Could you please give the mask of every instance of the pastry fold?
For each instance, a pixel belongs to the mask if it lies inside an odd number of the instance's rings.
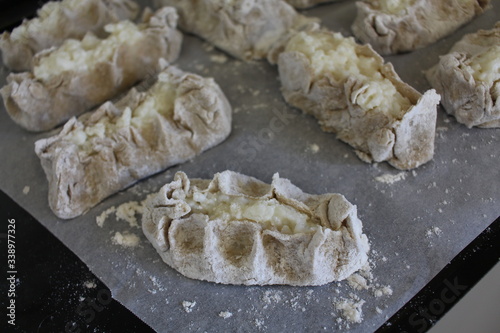
[[[94,112],[84,114],[79,119],[73,118],[66,123],[59,134],[36,142],[35,151],[39,157],[49,183],[48,199],[51,208],[58,217],[66,219],[75,217],[85,212],[107,197],[131,185],[141,179],[188,160],[223,141],[231,132],[231,107],[218,85],[211,79],[183,72],[175,67],[168,67],[160,73],[156,82],[147,91],[139,92],[134,88],[122,99],[115,104],[108,101]]]
[[[145,22],[137,25],[127,20],[107,25],[105,29],[109,35],[103,40],[89,32],[81,41],[68,40],[57,48],[48,49],[37,54],[34,59],[34,67],[32,72],[12,73],[7,77],[7,85],[0,90],[6,109],[10,116],[17,124],[30,131],[42,131],[51,129],[72,117],[80,114],[124,92],[138,82],[157,73],[159,60],[163,58],[169,62],[174,61],[179,55],[183,35],[176,28],[178,17],[174,8],[165,7],[152,14],[144,16]]]
[[[82,39],[87,32],[91,32],[99,36],[105,36],[104,26],[109,23],[114,23],[127,19],[134,20],[139,12],[139,6],[132,0],[65,0],[60,2],[52,1],[47,3],[37,11],[37,17],[30,20],[24,20],[22,24],[11,32],[5,32],[0,35],[0,49],[2,53],[3,63],[12,70],[19,71],[32,70],[32,59],[35,54],[43,50],[60,45],[67,39]]]
[[[196,35],[204,39],[235,57],[246,61],[266,58],[269,51],[273,44],[277,40],[290,29],[297,28],[309,22],[318,20],[298,14],[290,5],[283,1],[269,0],[187,0],[180,1],[176,0],[155,0],[155,4],[163,6],[168,5],[176,8],[180,16],[179,25],[183,30]]]
[[[299,32],[289,39],[284,50],[278,57],[278,68],[284,99],[291,105],[317,118],[323,130],[335,133],[339,139],[354,147],[358,156],[365,162],[379,162],[386,161],[396,168],[405,170],[415,168],[433,158],[437,108],[440,98],[433,90],[426,91],[423,95],[401,80],[390,63],[385,64],[383,59],[368,45],[359,45],[351,38],[345,38],[341,34],[319,29]]]
[[[467,127],[496,128],[500,127],[500,22],[498,22],[492,30],[479,30],[478,32],[465,35],[462,39],[453,46],[449,53],[440,57],[439,63],[426,72],[426,77],[431,84],[442,97],[442,103],[446,112],[454,116],[458,122],[465,124]]]
[[[143,216],[142,225],[144,233],[167,264],[189,278],[227,284],[260,285],[284,284],[301,286],[308,285],[321,285],[346,278],[366,264],[369,247],[366,235],[362,231],[362,224],[357,215],[356,207],[339,194],[312,195],[303,192],[289,181],[274,174],[271,186],[251,177],[230,171],[215,174],[213,180],[189,179],[184,172],[177,172],[173,181],[167,184],[155,195],[148,199]]]
[[[386,55],[410,51],[427,46],[448,35],[486,10],[489,6],[490,0],[400,0],[396,1],[388,0],[363,0],[356,2],[357,14],[352,27],[352,32],[361,42],[370,44],[379,54]]]

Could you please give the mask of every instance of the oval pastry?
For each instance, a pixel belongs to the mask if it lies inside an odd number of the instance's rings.
[[[287,103],[315,117],[324,131],[335,133],[337,138],[351,145],[360,159],[368,163],[386,161],[396,168],[403,170],[415,168],[433,159],[437,108],[440,98],[433,88],[422,94],[400,79],[391,63],[385,63],[383,58],[368,45],[360,45],[351,37],[344,37],[340,34],[312,26],[307,30],[301,31],[290,37],[277,61],[283,96]]]
[[[246,61],[257,60],[265,58],[275,42],[292,30],[297,29],[303,25],[318,20],[300,14],[291,6],[284,1],[254,0],[186,0],[182,1],[172,0],[155,0],[156,6],[172,6],[179,12],[179,27],[187,32],[197,35],[215,46],[237,58]]]
[[[12,70],[19,71],[31,70],[33,65],[32,59],[35,54],[43,50],[61,45],[66,39],[82,39],[89,31],[99,36],[106,35],[103,27],[109,23],[115,23],[127,19],[134,20],[138,14],[139,10],[138,4],[131,0],[65,0],[63,1],[51,1],[47,3],[37,11],[37,17],[29,20],[25,20],[11,32],[6,31],[0,34],[0,50],[2,54],[3,63]]]
[[[311,195],[303,192],[289,181],[274,174],[271,186],[254,178],[230,171],[215,174],[213,180],[189,179],[184,172],[178,172],[171,183],[166,184],[158,193],[148,199],[142,221],[142,228],[147,237],[167,264],[189,278],[227,284],[260,285],[285,284],[290,285],[321,285],[346,278],[366,264],[369,247],[367,237],[363,234],[361,221],[357,217],[357,209],[340,194]]]
[[[182,35],[176,28],[178,16],[174,8],[165,7],[150,15],[145,10],[144,22],[139,24],[126,20],[107,25],[103,28],[110,34],[105,38],[99,38],[90,32],[81,40],[68,39],[60,46],[37,53],[33,61],[34,66],[32,72],[12,73],[7,76],[7,85],[0,89],[0,94],[3,98],[5,108],[14,122],[27,130],[36,132],[49,130],[73,117],[79,115],[124,92],[140,81],[152,76],[159,71],[158,62],[162,58],[169,62],[177,59],[181,49]]]
[[[442,0],[438,1],[430,0],[363,0],[356,2],[357,14],[351,28],[354,35],[363,43],[368,43],[378,52],[382,55],[387,55],[411,51],[427,46],[450,34],[489,8],[490,0]]]
[[[439,62],[425,73],[427,78],[430,83],[442,97],[442,103],[446,112],[455,117],[457,121],[469,127],[492,128],[500,128],[500,22],[497,22],[494,28],[490,30],[481,30],[466,35],[452,47],[448,53],[441,56]]]
[[[35,143],[35,152],[39,157],[49,183],[49,204],[53,212],[60,218],[69,219],[84,213],[109,196],[133,184],[141,179],[152,175],[174,165],[185,162],[224,141],[231,132],[232,109],[226,97],[216,82],[212,79],[185,72],[173,66],[168,66],[158,75],[156,82],[147,89],[139,91],[133,88],[121,99],[115,103],[107,102],[94,111],[69,120],[57,135],[39,140]]]

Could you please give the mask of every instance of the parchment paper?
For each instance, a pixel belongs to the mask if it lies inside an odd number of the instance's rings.
[[[461,250],[500,215],[499,129],[467,129],[439,109],[435,157],[431,162],[413,171],[401,173],[385,164],[371,165],[361,162],[350,147],[321,131],[315,119],[287,106],[281,98],[276,68],[264,62],[245,63],[229,58],[224,63],[223,53],[210,48],[198,38],[186,35],[181,56],[176,64],[183,69],[215,78],[227,95],[235,111],[232,135],[222,144],[187,163],[172,168],[109,198],[83,216],[69,221],[58,220],[49,209],[47,202],[47,181],[33,149],[34,141],[49,134],[30,134],[11,122],[3,107],[0,111],[0,188],[26,209],[84,261],[111,290],[114,297],[158,332],[203,332],[304,331],[313,332],[351,329],[355,333],[375,330],[410,299]],[[170,180],[176,171],[183,170],[191,177],[212,178],[213,174],[230,168],[269,182],[274,172],[278,172],[308,193],[339,192],[356,205],[372,248],[370,263],[373,276],[369,290],[354,290],[345,282],[318,287],[249,287],[218,285],[185,278],[165,265],[139,229],[112,216],[99,228],[95,218],[108,208],[130,201],[141,200]],[[429,88],[422,71],[432,66],[463,35],[481,28],[490,29],[500,17],[500,2],[493,1],[493,8],[452,35],[427,48],[406,54],[388,57],[401,77],[421,92]],[[304,13],[320,17],[325,27],[350,35],[350,27],[355,15],[354,0],[316,7]],[[333,304],[343,299],[356,303],[357,298],[362,301],[362,323],[349,323]],[[111,239],[116,232],[136,234],[140,239],[139,247],[127,248],[113,244]],[[391,287],[392,295],[375,296],[375,291],[385,286]],[[391,184],[376,178],[395,174],[399,180]],[[189,313],[182,305],[183,301],[196,302]],[[7,69],[1,67],[0,84],[4,85]]]

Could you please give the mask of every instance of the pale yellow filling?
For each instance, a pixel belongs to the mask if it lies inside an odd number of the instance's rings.
[[[85,13],[87,5],[87,1],[77,0],[65,0],[60,2],[56,1],[52,1],[45,4],[40,10],[37,17],[15,28],[12,32],[10,37],[12,41],[22,41],[29,36],[39,34],[40,29],[48,31],[56,31],[61,29],[59,19],[61,12],[68,9],[75,12]]]
[[[142,38],[143,34],[138,26],[129,21],[122,21],[115,24],[109,24],[105,26],[105,31],[111,34],[105,39],[100,39],[91,34],[87,34],[82,41],[71,39],[67,40],[56,50],[46,56],[41,58],[38,64],[34,67],[33,72],[34,76],[40,80],[45,81],[62,73],[67,71],[80,72],[85,72],[94,67],[96,63],[107,62],[111,61],[114,53],[116,52],[117,48],[126,43],[133,43]]]
[[[175,88],[170,82],[168,75],[164,74],[160,74],[158,80],[148,91],[146,98],[133,110],[127,107],[121,115],[113,118],[107,117],[103,117],[96,123],[89,126],[78,127],[68,133],[65,139],[79,146],[82,151],[90,152],[92,149],[91,139],[95,137],[101,138],[110,137],[122,128],[134,127],[138,129],[143,129],[151,123],[151,121],[159,116],[166,117],[173,113],[176,94]]]
[[[236,196],[231,196],[219,193],[203,192],[195,191],[192,196],[185,199],[191,208],[191,213],[198,213],[208,215],[212,220],[219,219],[227,222],[236,220],[243,221],[250,221],[261,224],[266,229],[277,230],[283,233],[290,234],[312,232],[318,229],[318,224],[307,215],[288,205],[281,203],[275,199],[259,199]]]
[[[380,71],[382,64],[378,59],[357,54],[357,47],[359,47],[352,38],[345,38],[341,34],[311,33],[301,32],[294,36],[287,45],[286,52],[296,51],[306,55],[310,62],[315,77],[320,77],[327,73],[339,82],[345,81],[350,77],[354,77],[361,83],[351,96],[352,102],[357,104],[364,110],[369,111],[373,110],[391,115],[397,118],[401,117],[408,109],[412,105],[408,98],[404,97],[396,88],[393,83],[382,75]]]
[[[473,56],[470,60],[467,69],[473,76],[476,81],[484,82],[489,85],[491,85],[496,81],[500,80],[500,45],[496,45],[491,47],[484,52]]]

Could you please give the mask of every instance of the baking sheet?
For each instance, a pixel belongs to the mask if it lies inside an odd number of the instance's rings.
[[[467,129],[439,109],[435,158],[412,172],[400,172],[384,163],[372,165],[361,162],[349,146],[335,139],[334,135],[321,132],[316,120],[286,105],[280,95],[276,68],[264,62],[244,63],[225,56],[196,37],[186,35],[181,56],[176,65],[185,70],[215,78],[225,92],[234,109],[232,134],[225,142],[189,162],[156,175],[106,200],[85,215],[69,221],[58,220],[47,205],[47,181],[33,149],[35,141],[49,134],[30,134],[14,124],[1,105],[0,116],[0,188],[27,210],[83,260],[111,290],[114,297],[158,332],[192,332],[317,331],[350,330],[354,332],[374,331],[410,299],[458,253],[500,215],[500,153],[500,129]],[[191,177],[208,178],[228,168],[270,182],[273,174],[278,172],[308,193],[339,192],[356,205],[371,245],[370,263],[372,276],[368,289],[356,290],[345,281],[318,287],[291,287],[287,286],[253,287],[219,285],[185,278],[164,264],[138,228],[111,215],[100,228],[95,219],[106,209],[131,201],[139,201],[171,180],[176,171],[182,170]],[[493,8],[452,35],[427,48],[407,54],[387,57],[403,80],[422,92],[430,88],[421,71],[432,66],[463,35],[481,28],[489,30],[500,17],[500,1],[492,1]],[[354,0],[316,7],[303,13],[321,18],[326,27],[350,35],[349,27],[355,16]],[[362,312],[362,322],[350,323],[336,305],[343,300],[356,304]],[[116,232],[136,234],[140,239],[139,246],[128,248],[114,244],[111,239]],[[4,84],[8,70],[1,66],[0,84]]]

